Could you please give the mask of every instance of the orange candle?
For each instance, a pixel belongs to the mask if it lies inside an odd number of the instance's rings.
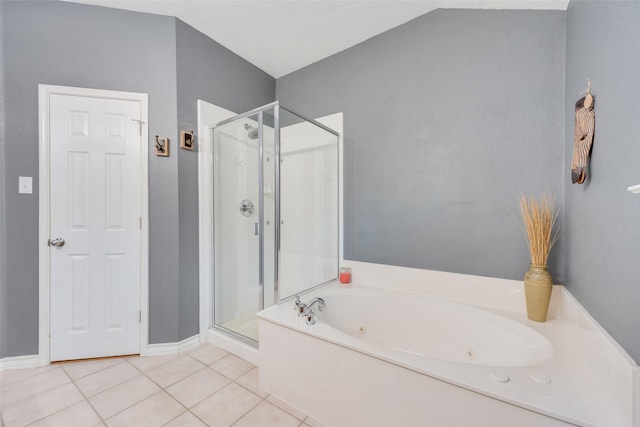
[[[339,275],[339,279],[340,283],[346,284],[351,283],[351,269],[348,267],[341,267]]]

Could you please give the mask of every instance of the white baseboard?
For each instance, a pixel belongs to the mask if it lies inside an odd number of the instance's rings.
[[[152,344],[148,345],[146,350],[140,354],[143,356],[148,356],[171,355],[180,354],[196,347],[201,343],[200,335],[198,334],[176,343],[170,343]],[[0,359],[0,372],[7,370],[27,368],[33,368],[41,366],[38,355],[26,355],[24,356],[5,357]]]
[[[23,356],[19,356],[0,358],[0,371],[27,368],[34,368],[39,366],[39,355],[27,355]]]
[[[147,356],[173,355],[185,352],[200,345],[200,335],[197,334],[193,336],[178,342],[169,343],[149,344],[145,352],[140,355]]]
[[[178,343],[178,353],[182,353],[192,349],[196,347],[201,344],[200,334],[197,334],[193,336],[183,340]]]

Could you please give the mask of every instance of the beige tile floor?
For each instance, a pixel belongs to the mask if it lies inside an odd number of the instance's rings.
[[[88,427],[101,426],[152,427],[156,426],[179,427],[213,426],[262,427],[319,427],[320,423],[262,390],[258,385],[258,369],[249,363],[210,344],[205,344],[187,353],[172,356],[132,357],[61,363],[39,368],[6,371],[0,373],[0,415],[4,427],[36,426],[41,427]]]

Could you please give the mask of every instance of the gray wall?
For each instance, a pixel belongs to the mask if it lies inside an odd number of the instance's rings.
[[[159,135],[168,136],[173,141],[172,156],[168,158],[149,156],[150,206],[150,343],[174,342],[198,333],[197,311],[197,182],[196,153],[177,149],[179,129],[195,129],[195,96],[199,85],[210,101],[231,109],[247,109],[273,100],[274,80],[209,39],[192,34],[187,26],[173,18],[56,1],[2,1],[1,29],[4,51],[2,63],[6,83],[2,98],[6,101],[5,134],[1,145],[5,148],[2,170],[2,185],[10,190],[0,200],[0,212],[6,214],[0,226],[3,247],[11,248],[0,260],[0,357],[38,353],[38,134],[37,85],[41,83],[149,93],[149,136]],[[20,175],[34,176],[34,195],[17,195],[17,182]],[[215,75],[201,68],[196,80],[190,67],[219,63]],[[244,93],[240,91],[244,79],[249,79]],[[236,93],[241,93],[240,99],[229,99]],[[184,93],[178,98],[178,85]],[[196,40],[200,47],[192,48]],[[5,145],[5,141],[20,142]]]
[[[2,356],[36,354],[38,347],[38,83],[149,93],[149,135],[166,135],[176,139],[176,88],[175,23],[171,18],[61,2],[39,1],[19,2],[3,1],[4,11],[2,26],[4,45],[3,65],[5,74],[6,140],[17,142],[6,144],[4,167],[8,189],[5,196],[7,229],[6,244],[10,249],[2,260],[5,273],[1,287],[4,303],[2,315],[6,327],[2,335]],[[176,341],[178,326],[178,249],[173,243],[178,240],[178,198],[177,157],[161,158],[149,156],[150,192],[150,342]],[[20,175],[34,176],[34,195],[18,195],[16,184]]]
[[[521,193],[537,195],[545,191],[556,194],[559,205],[562,199],[564,66],[564,11],[437,10],[335,55],[277,80],[276,96],[284,104],[315,117],[341,111],[345,112],[345,258],[355,260],[515,279],[521,279],[530,261],[519,225],[518,198]],[[550,268],[557,282],[564,279],[562,250],[558,247],[554,251]]]
[[[629,353],[636,361],[640,362],[640,237],[640,197],[630,194],[625,188],[640,183],[640,99],[637,88],[640,72],[640,2],[571,1],[567,13],[566,51],[565,146],[565,172],[563,177],[566,187],[564,231],[567,259],[567,288]],[[569,180],[574,128],[574,104],[585,87],[587,78],[591,79],[595,101],[596,123],[589,176],[584,185],[572,185]]]
[[[197,130],[197,100],[202,99],[232,111],[243,112],[273,101],[275,94],[275,79],[180,20],[176,20],[177,74],[177,96],[178,130]],[[179,340],[187,338],[198,332],[199,322],[199,303],[198,294],[199,276],[198,265],[199,255],[197,149],[193,151],[179,150],[178,156],[180,235],[179,243],[180,251],[180,283]]]
[[[5,173],[6,169],[4,166],[5,137],[4,128],[5,119],[4,96],[4,68],[2,63],[4,56],[3,50],[4,39],[2,36],[2,31],[0,28],[0,357],[2,357],[4,344],[4,337],[6,333],[6,325],[4,317],[1,313],[6,311],[5,299],[2,285],[5,281],[6,266],[4,261],[6,248],[6,232],[7,226],[5,218],[5,205],[6,207],[5,194],[6,178]],[[0,0],[0,23],[2,23],[4,9],[3,2]]]

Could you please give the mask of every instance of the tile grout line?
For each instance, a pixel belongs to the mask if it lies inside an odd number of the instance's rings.
[[[54,369],[52,365],[46,365],[44,366],[40,366],[33,368],[21,368],[2,371],[0,373],[0,389],[3,389],[3,381],[1,380],[2,374],[7,374],[11,372],[17,373],[24,370],[36,370],[44,368],[42,372],[32,374],[22,378],[23,379],[16,380],[7,385],[4,385],[4,388],[12,386],[21,382],[31,379],[35,377],[46,373]]]
[[[27,426],[46,418],[55,414],[72,406],[80,402],[77,402],[67,407],[63,408],[48,415],[44,416],[29,423]],[[55,386],[49,389],[41,391],[38,396],[56,389],[60,387],[66,386],[67,384],[72,383],[71,379],[70,382]],[[30,396],[32,397],[27,397],[18,401],[14,402],[11,406],[18,404],[28,399],[32,399],[37,396]],[[34,378],[41,374],[31,376],[20,381],[11,384],[12,387],[14,384],[18,384],[25,380]],[[4,427],[4,413],[7,410],[1,412],[0,417],[2,420],[2,424]],[[66,375],[66,371],[65,373],[63,369],[64,374]]]
[[[147,375],[143,373],[146,377],[157,385],[162,389],[165,390],[170,387],[178,383],[188,377],[195,374],[200,372],[207,368],[209,366],[204,365],[204,366],[182,378],[174,382],[169,384],[165,387],[164,387],[157,383],[157,382]]]
[[[30,376],[21,380],[15,382],[6,387],[12,387],[21,383],[24,381],[30,380],[42,375],[48,374],[51,371],[55,370],[54,368],[48,372],[44,372],[36,375]],[[41,391],[39,394],[42,394],[50,391],[62,386],[66,384],[65,382],[64,384],[62,384],[56,385]],[[12,406],[19,403],[25,401],[23,400],[31,399],[36,396],[28,396],[26,397],[21,399],[17,401],[10,405],[11,406]],[[6,390],[3,392],[6,393]],[[64,370],[62,370],[65,374]]]
[[[70,376],[64,368],[64,365],[71,365],[75,363],[83,363],[92,361],[92,359],[81,359],[77,361],[68,361],[60,363],[53,362],[53,365],[61,368],[64,372],[68,374],[69,378],[73,381],[89,376],[107,369],[112,367],[126,360],[124,356],[122,357],[114,357],[110,360],[120,360],[113,364],[99,369],[74,379]],[[109,360],[107,359],[93,359],[96,360]]]
[[[163,387],[151,378],[144,372],[136,366],[129,362],[131,366],[139,372],[144,377],[160,388],[160,390],[141,400],[136,402],[112,415],[107,419],[110,419],[135,406],[153,397],[162,392],[166,393],[169,397],[175,401],[180,405],[187,411],[189,411],[189,408],[187,408],[177,399]],[[173,361],[170,361],[163,364],[161,364],[151,370],[155,369]],[[172,419],[167,422],[170,422],[185,412],[182,412]],[[204,368],[197,370],[192,375],[203,370]],[[168,386],[169,387],[174,384],[182,380],[180,380],[173,383]],[[114,386],[104,391],[106,391],[111,389],[117,386]],[[106,423],[106,420],[102,422]],[[120,383],[119,385],[124,383]]]
[[[111,418],[140,403],[156,395],[162,391],[166,393],[170,398],[174,400],[185,409],[185,410],[173,418],[162,425],[166,425],[187,412],[191,413],[195,417],[206,425],[209,425],[194,413],[180,401],[171,394],[167,389],[172,386],[191,376],[208,368],[212,370],[232,382],[236,382],[234,380],[219,372],[210,366],[195,358],[190,355],[189,353],[183,354],[193,360],[203,365],[203,367],[179,380],[164,387],[159,384],[139,368],[127,360],[127,361],[144,376],[160,388],[160,391],[157,392],[138,402],[137,402],[113,415]],[[193,407],[212,396],[230,384],[228,384],[212,393],[193,405]],[[159,367],[175,361],[175,359],[159,365],[149,370],[150,371],[154,370]],[[228,354],[210,364],[212,364],[230,355]]]
[[[80,393],[82,395],[84,399],[94,412],[97,416],[99,418],[100,422],[106,425],[106,422],[90,401],[88,397],[85,394],[70,376],[64,369],[65,368],[61,368],[69,378],[71,382],[74,386]],[[98,372],[100,371],[95,371]]]
[[[106,420],[111,418],[140,402],[136,402],[128,407],[121,410],[113,414],[109,417],[105,419],[102,416],[98,411],[94,409],[102,421],[103,424],[108,425]],[[137,377],[132,377],[120,383],[114,385],[92,396],[94,397],[111,390],[118,386],[119,386]],[[140,373],[141,375],[146,377],[143,372],[139,370],[136,366],[132,364],[125,358],[124,361],[126,362]],[[157,393],[153,393],[151,396],[155,395]],[[89,398],[86,399],[89,401]],[[147,399],[142,399],[145,400]],[[92,407],[93,409],[93,404]]]
[[[206,422],[191,410],[191,409],[222,390],[232,384],[235,384],[241,387],[255,395],[261,398],[261,399],[255,406],[251,408],[237,420],[232,425],[236,423],[265,399],[246,387],[239,383],[234,379],[229,377],[211,366],[212,365],[232,355],[229,353],[215,361],[211,362],[210,364],[206,364],[190,355],[190,352],[185,354],[196,361],[205,365],[204,368],[178,381],[172,385],[176,384],[181,381],[194,374],[208,368],[230,381],[230,382],[202,399],[194,404],[191,408],[187,408],[185,405],[181,405],[186,408],[186,412],[190,413],[205,425],[208,426]],[[183,412],[163,425],[166,425],[185,413]],[[254,366],[237,377],[239,378],[256,367]],[[170,396],[176,400],[171,393],[165,390]],[[177,401],[181,404],[183,402]]]
[[[235,424],[241,419],[245,416],[266,399],[269,395],[269,394],[264,398],[248,388],[241,384],[237,382],[237,378],[238,379],[245,375],[257,366],[251,364],[252,367],[245,372],[241,373],[236,379],[232,378],[210,366],[232,355],[233,354],[229,353],[217,360],[205,366],[210,369],[222,376],[230,381],[230,383],[217,390],[201,400],[191,407],[194,407],[201,403],[230,385],[234,384],[244,389],[260,398],[260,400],[254,406],[249,409],[243,414],[235,421],[231,425]],[[189,409],[186,410],[208,426],[208,424]],[[188,356],[197,361],[201,363],[201,362],[187,353],[187,357]]]
[[[265,398],[261,398],[261,400],[259,401],[253,406],[249,409],[230,425],[229,427],[231,427],[235,425],[248,414],[265,400]]]
[[[181,355],[177,353],[176,358],[157,365],[150,369],[148,370],[150,371],[155,370],[155,369],[173,362]],[[124,360],[130,364],[130,365],[136,369],[143,375],[149,378],[150,379],[145,372],[127,359]],[[156,357],[163,357],[161,356],[137,356],[140,358],[147,357],[151,358]]]
[[[190,408],[186,407],[182,402],[175,397],[165,388],[156,383],[153,379],[149,377],[144,373],[141,373],[148,379],[160,387],[161,391],[165,392],[168,396],[182,406],[185,410],[163,424],[165,426],[170,423],[177,418],[181,416],[187,412],[191,413]],[[187,353],[185,355],[198,362],[204,365],[202,368],[167,386],[167,388],[172,386],[189,377],[190,376],[202,371],[208,367],[207,365],[199,361],[192,357]],[[206,425],[206,423],[194,414],[191,414],[195,416]],[[141,402],[137,402],[137,403],[126,409],[128,409],[136,405]],[[143,401],[159,393],[159,392],[143,400]],[[158,366],[162,366],[162,364]]]
[[[159,384],[145,372],[127,359],[125,359],[126,362],[140,373],[140,375],[147,379],[157,386],[160,390],[141,400],[136,402],[112,415],[107,419],[110,419],[139,404],[162,392],[164,392],[172,399],[182,406],[185,410],[164,424],[165,425],[169,423],[186,412],[191,412],[189,408],[188,408],[177,399],[163,387]],[[193,375],[203,370],[209,366],[186,354],[185,355],[198,362],[204,365],[202,368],[187,376]],[[153,367],[150,371],[173,362],[176,360],[173,359]],[[132,378],[113,386],[101,392],[102,393],[112,389],[121,384],[132,379]],[[183,378],[167,386],[167,388],[183,380]],[[154,357],[152,356],[137,356],[140,357]],[[106,419],[102,422],[106,424]],[[98,414],[101,419],[103,418]],[[175,356],[180,356],[180,354]]]
[[[70,382],[62,385],[60,387],[64,386],[67,384],[72,384],[75,388],[81,395],[86,403],[88,403],[91,408],[100,420],[104,423],[104,421],[100,415],[91,404],[84,393],[79,388],[64,369],[60,367],[61,371],[66,375]],[[26,426],[32,425],[40,421],[57,414],[78,404],[82,403],[82,401],[76,402],[70,405],[60,409],[50,414],[33,421]],[[39,394],[46,393],[43,392]]]
[[[194,413],[189,409],[187,412],[188,412],[192,415],[197,419],[202,422],[205,426],[210,426],[207,423],[196,414]]]
[[[159,393],[159,391],[117,412],[106,419],[99,413],[90,401],[90,397],[87,396],[85,394],[77,385],[73,379],[71,379],[74,385],[80,392],[91,407],[96,413],[103,424],[107,424],[107,419],[113,418],[113,417]],[[113,385],[95,394],[91,397],[94,397],[111,390],[133,379],[138,378],[135,376]],[[150,378],[141,370],[136,366],[123,357],[123,361],[128,363],[129,365],[140,373],[140,375],[150,380],[162,390],[164,390],[162,387]],[[105,369],[115,366],[116,365],[112,365],[108,367],[94,372],[97,373]],[[171,362],[171,360],[162,364],[158,365],[158,367]],[[79,379],[87,377],[88,375],[78,378]]]
[[[107,425],[107,419],[103,418],[102,416],[92,404],[89,397],[76,385],[74,380],[71,380],[78,389],[88,403],[98,416],[103,424]],[[131,380],[136,378],[135,375],[134,377],[128,378],[121,382],[113,385],[95,394],[91,397],[94,397],[111,390]],[[143,375],[144,375],[137,367],[132,364],[123,356],[123,361],[127,363]],[[140,402],[137,402],[132,405],[114,414],[110,418],[116,415]],[[116,365],[112,365],[102,370],[115,366]],[[101,370],[94,372],[97,373],[103,371]],[[89,376],[87,375],[81,377],[82,378]]]
[[[304,418],[301,420],[293,414],[286,410],[273,403],[268,401],[268,398],[273,394],[269,393],[264,397],[259,395],[245,386],[232,380],[235,383],[239,386],[256,395],[262,399],[254,406],[250,409],[237,420],[232,423],[230,427],[236,424],[250,412],[263,402],[265,402],[295,419],[301,422],[298,427],[302,426],[309,417],[307,414],[304,414]]]
[[[245,375],[253,369],[259,369],[258,366],[251,364],[252,368],[241,374],[235,379],[231,378],[215,369],[211,365],[220,361],[230,356],[235,356],[231,353],[228,354],[206,366],[208,367],[231,381],[239,386],[261,398],[261,400],[231,425],[234,425],[243,418],[257,406],[264,401],[281,410],[295,419],[300,421],[299,427],[302,426],[310,416],[308,414],[304,414],[304,418],[300,419],[293,414],[277,405],[272,403],[267,400],[273,394],[268,393],[264,398],[236,380]],[[215,394],[219,391],[228,386],[227,384],[225,386],[198,402],[195,406]]]
[[[190,359],[202,365],[199,369],[164,387],[159,384],[140,368],[130,361],[130,357],[121,357],[139,374],[111,386],[91,396],[92,398],[122,385],[136,378],[145,378],[158,387],[158,391],[142,399],[111,415],[108,420],[133,407],[163,392],[171,399],[177,402],[184,410],[163,424],[166,425],[188,413],[204,424],[208,425],[205,421],[193,412],[193,408],[232,384],[237,386],[260,398],[257,402],[248,409],[237,419],[230,424],[232,426],[238,423],[265,401],[270,405],[299,421],[298,427],[302,427],[310,417],[306,413],[302,419],[268,400],[272,394],[260,389],[259,382],[255,384],[256,391],[249,389],[255,385],[250,380],[248,386],[237,382],[254,369],[260,369],[256,366],[247,362],[250,367],[234,378],[215,369],[213,365],[233,355],[227,352],[221,357],[208,364],[191,355],[195,349],[182,354]],[[230,383],[205,396],[189,408],[170,393],[167,389],[192,376],[203,373],[207,367]],[[31,422],[30,425],[57,414],[74,406],[81,404],[83,401],[87,403],[102,424],[107,425],[107,419],[100,414],[91,402],[89,397],[75,382],[122,363],[120,360],[113,364],[73,379],[70,374],[64,368],[62,363],[52,370],[59,369],[63,371],[65,377],[70,381],[63,384],[41,392],[42,394],[71,383],[81,396],[82,400],[71,404],[48,415]],[[151,368],[148,372],[175,362],[177,358],[172,359]],[[44,372],[37,375],[32,375],[10,385],[17,384],[48,372]],[[0,414],[3,423],[4,410]],[[176,354],[178,358],[181,354]],[[233,367],[228,370],[233,371]],[[266,393],[264,397],[260,395]]]

